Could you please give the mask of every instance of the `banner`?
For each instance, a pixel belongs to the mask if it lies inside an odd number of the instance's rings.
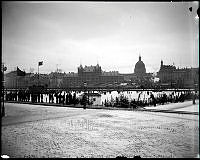
[[[17,66],[17,76],[25,76],[27,74],[23,71],[21,71]]]

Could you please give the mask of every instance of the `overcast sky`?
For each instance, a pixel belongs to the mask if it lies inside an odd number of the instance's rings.
[[[17,66],[21,69],[30,72],[30,68],[34,68],[34,72],[37,72],[38,62],[43,60],[43,64],[40,68],[40,73],[49,73],[59,67],[64,72],[77,72],[77,68],[80,64],[84,65],[96,65],[98,62],[104,71],[118,71],[121,73],[133,73],[135,65],[140,54],[148,72],[159,72],[161,58],[167,66],[174,63],[176,67],[198,67],[198,42],[199,38],[198,19],[195,19],[198,2],[171,2],[167,3],[161,2],[103,2],[44,2],[40,1],[32,2],[11,2],[2,2],[2,54],[3,60],[9,71],[13,71]],[[194,7],[191,13],[189,7]]]

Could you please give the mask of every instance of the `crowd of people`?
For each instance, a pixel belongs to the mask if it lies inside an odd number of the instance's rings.
[[[20,91],[12,91],[6,92],[6,101],[15,101],[24,102],[41,103],[49,103],[64,104],[68,105],[73,104],[77,104],[79,103],[79,99],[76,97],[76,93],[72,94],[71,92],[65,93],[54,91],[56,92],[42,93],[31,93],[28,91],[22,90],[18,90]],[[44,97],[45,95],[45,99]]]
[[[65,92],[53,91],[45,93],[32,93],[26,90],[20,90],[16,91],[9,91],[5,92],[5,100],[8,101],[30,102],[35,103],[54,103],[58,104],[69,105],[74,104],[72,105],[80,104],[84,106],[84,108],[85,108],[87,104],[91,104],[85,94],[83,94],[82,98],[77,97],[76,92],[72,93],[73,92]],[[193,99],[194,102],[197,97],[198,99],[198,95],[193,92],[187,91],[185,92],[173,92],[167,95],[165,92],[163,92],[157,96],[151,92],[147,92],[147,94],[149,98],[147,99],[143,99],[139,98],[141,93],[139,95],[137,99],[133,99],[129,100],[126,96],[122,95],[121,95],[114,100],[110,101],[109,100],[105,100],[105,102],[101,105],[108,107],[127,107],[138,108],[136,107],[154,106],[162,104],[163,105],[167,103],[173,103],[184,102],[185,100],[189,100]]]

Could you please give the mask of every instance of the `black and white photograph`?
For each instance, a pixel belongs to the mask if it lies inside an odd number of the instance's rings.
[[[10,158],[199,158],[199,1],[193,1],[169,1],[163,2],[137,1],[23,1],[1,1],[2,21],[1,88],[1,158],[5,159]]]

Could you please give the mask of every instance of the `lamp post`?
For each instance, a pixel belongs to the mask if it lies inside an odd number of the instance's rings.
[[[1,72],[2,76],[2,93],[3,91],[2,96],[2,103],[3,101],[2,106],[2,111],[1,109],[2,113],[1,111],[1,117],[4,117],[5,116],[5,112],[4,101],[4,83],[5,85],[4,76],[4,71],[8,70],[6,69],[8,68],[4,66],[4,65],[3,63]]]

